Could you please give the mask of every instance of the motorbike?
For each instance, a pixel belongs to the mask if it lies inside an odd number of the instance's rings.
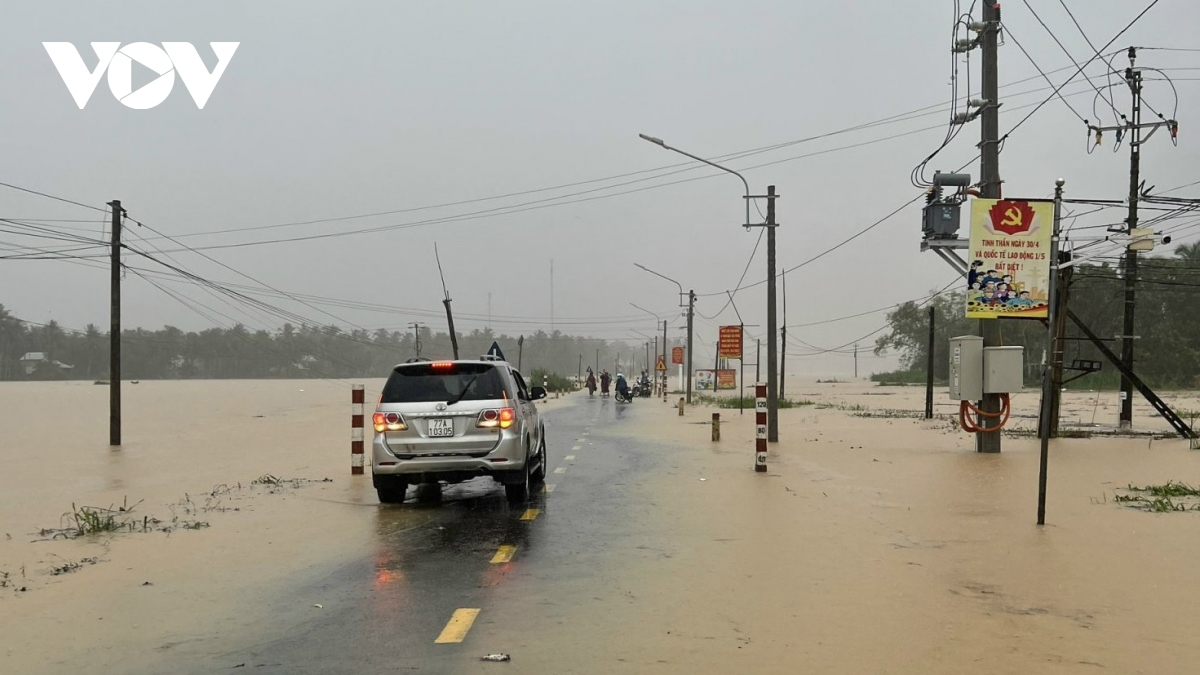
[[[635,383],[632,389],[639,397],[649,398],[653,396],[652,386],[649,380],[640,380]]]

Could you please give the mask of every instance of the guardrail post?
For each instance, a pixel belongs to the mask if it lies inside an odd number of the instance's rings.
[[[756,393],[756,424],[755,437],[756,441],[755,448],[755,472],[767,472],[767,385],[763,383],[756,383],[755,387]]]
[[[364,385],[358,384],[352,386],[352,413],[351,436],[351,475],[363,475],[364,469]]]

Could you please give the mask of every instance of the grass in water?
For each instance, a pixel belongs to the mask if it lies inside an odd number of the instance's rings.
[[[696,404],[729,409],[736,409],[741,408],[754,410],[757,400],[753,397],[716,397],[705,395],[697,395],[695,398]],[[787,409],[813,405],[813,401],[807,400],[779,399],[779,409]]]
[[[1200,511],[1200,503],[1187,499],[1200,497],[1200,488],[1181,482],[1169,481],[1165,484],[1137,486],[1130,484],[1124,489],[1135,494],[1115,496],[1115,501],[1129,507],[1156,513],[1190,511]]]

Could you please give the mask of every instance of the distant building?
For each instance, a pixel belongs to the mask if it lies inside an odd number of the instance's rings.
[[[65,364],[55,360],[50,360],[44,352],[28,352],[19,359],[23,367],[25,375],[32,375],[40,368],[53,367],[61,372],[75,369],[73,365]]]

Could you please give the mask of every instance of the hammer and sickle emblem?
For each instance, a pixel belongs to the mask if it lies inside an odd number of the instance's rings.
[[[1001,225],[1009,227],[1020,227],[1023,222],[1022,215],[1019,209],[1010,206],[1005,212],[1005,217],[1001,224]]]

